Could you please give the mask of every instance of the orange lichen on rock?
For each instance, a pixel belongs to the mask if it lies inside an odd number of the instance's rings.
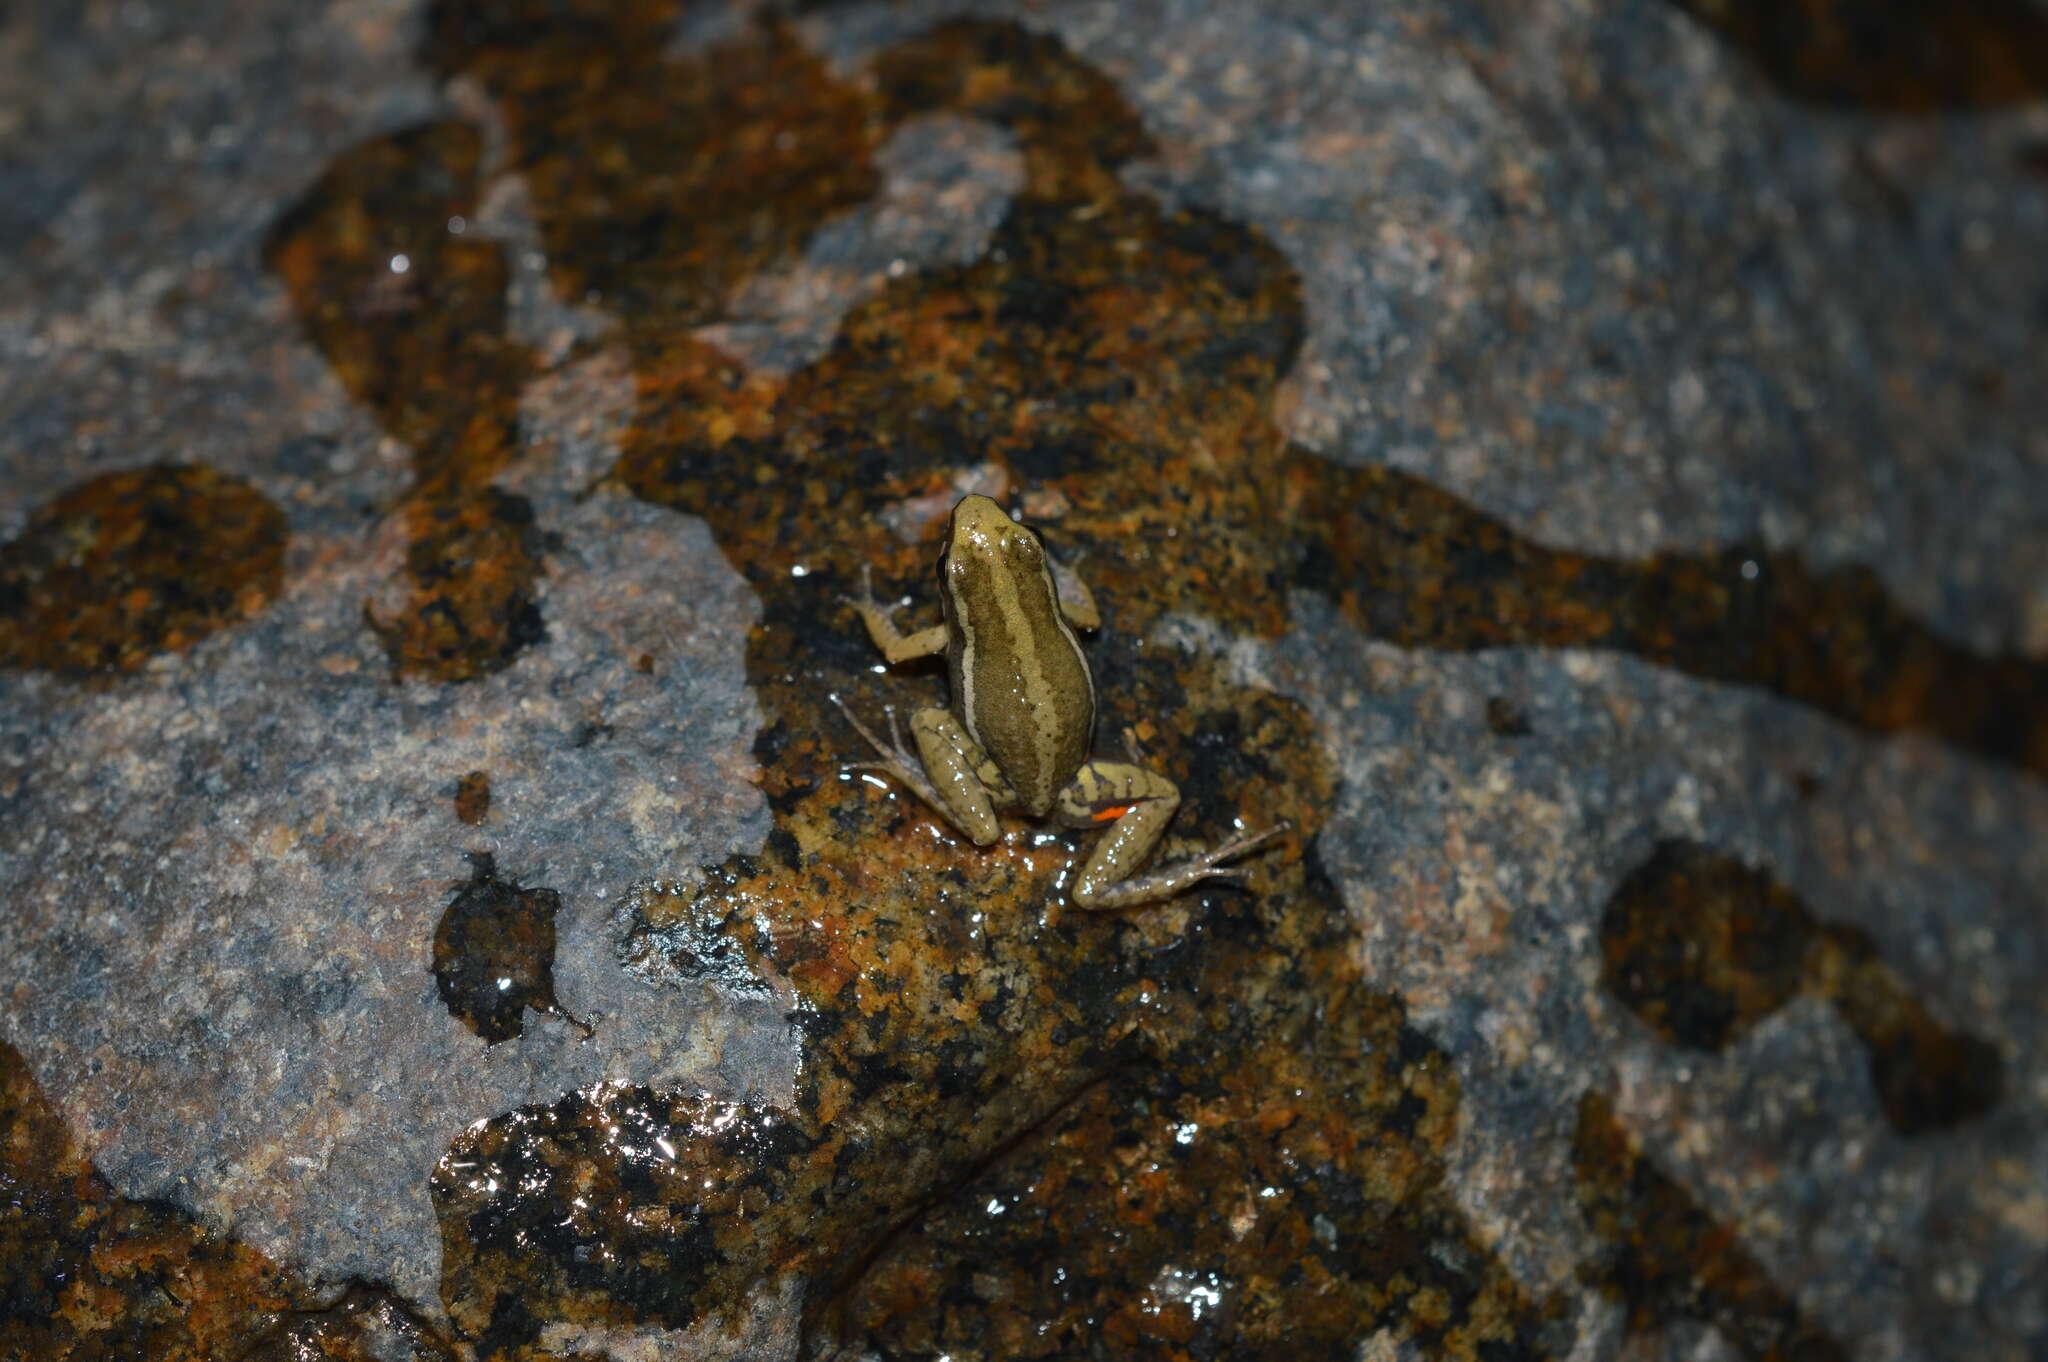
[[[162,464],[90,478],[37,511],[19,536],[0,547],[0,666],[34,668],[75,675],[134,672],[155,655],[181,651],[218,631],[260,613],[280,590],[287,532],[283,515],[271,500],[246,482],[202,466]]]

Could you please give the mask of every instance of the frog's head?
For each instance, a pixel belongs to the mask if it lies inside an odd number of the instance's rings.
[[[949,609],[966,614],[979,604],[993,611],[1001,608],[999,602],[1015,602],[1020,591],[1030,592],[1041,582],[1050,592],[1050,579],[1044,547],[1037,533],[1012,518],[991,497],[971,493],[960,500],[952,512],[948,533],[938,565],[942,597]]]

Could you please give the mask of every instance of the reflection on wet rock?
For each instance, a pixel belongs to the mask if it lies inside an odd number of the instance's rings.
[[[442,1293],[449,1315],[489,1356],[528,1347],[545,1321],[585,1325],[688,1325],[706,1306],[803,1258],[818,1207],[783,1186],[811,1155],[816,1143],[780,1113],[635,1087],[608,1087],[478,1124],[453,1146],[434,1174],[433,1189],[446,1247]]]
[[[330,1302],[288,1313],[248,1351],[234,1356],[234,1362],[456,1362],[457,1353],[435,1328],[384,1289],[356,1281]]]

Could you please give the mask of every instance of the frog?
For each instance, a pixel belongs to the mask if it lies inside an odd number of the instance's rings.
[[[846,769],[887,775],[914,794],[945,823],[980,848],[1001,837],[1000,812],[1013,812],[1070,829],[1101,829],[1104,833],[1073,880],[1069,899],[1084,910],[1124,910],[1162,903],[1203,880],[1244,881],[1249,869],[1231,864],[1277,840],[1292,827],[1286,820],[1257,832],[1241,834],[1161,868],[1145,871],[1181,801],[1177,785],[1144,763],[1133,741],[1129,762],[1093,758],[1097,698],[1092,671],[1076,630],[1098,630],[1101,615],[1080,573],[1052,558],[1039,531],[1016,520],[989,496],[970,492],[954,505],[937,564],[941,623],[905,634],[894,621],[908,599],[885,605],[874,598],[871,571],[863,566],[859,595],[844,596],[887,663],[895,665],[944,653],[950,686],[950,704],[916,709],[909,722],[915,755],[906,747],[894,707],[886,708],[888,737],[879,736],[836,694],[830,697],[876,755]]]

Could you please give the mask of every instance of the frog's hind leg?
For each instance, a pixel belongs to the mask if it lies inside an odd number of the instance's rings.
[[[1131,908],[1167,899],[1205,878],[1241,879],[1245,872],[1225,864],[1266,844],[1286,830],[1285,822],[1259,833],[1244,835],[1148,874],[1137,874],[1158,846],[1181,800],[1176,786],[1164,776],[1135,764],[1094,760],[1085,763],[1060,795],[1055,809],[1061,822],[1074,827],[1107,827],[1105,834],[1085,863],[1070,895],[1079,907],[1102,910]]]
[[[1001,834],[995,808],[1013,797],[999,769],[948,710],[938,707],[921,708],[912,715],[911,732],[918,752],[915,757],[905,749],[893,706],[885,710],[890,732],[886,742],[865,725],[834,695],[833,702],[875,750],[879,760],[852,768],[886,773],[912,791],[946,822],[978,846],[991,845]]]

